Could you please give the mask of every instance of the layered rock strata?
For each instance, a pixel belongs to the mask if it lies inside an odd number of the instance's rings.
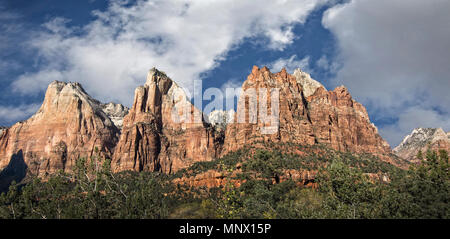
[[[191,104],[183,90],[164,73],[154,68],[148,74],[146,84],[136,88],[134,102],[128,114],[124,119],[121,136],[115,151],[112,166],[115,171],[131,170],[138,171],[159,171],[169,174],[191,165],[195,162],[211,160],[217,155],[217,141],[214,130],[204,121],[202,113]]]
[[[102,109],[102,104],[88,95],[79,83],[69,83],[54,81],[48,86],[42,106],[32,117],[25,121],[17,123],[3,132],[0,137],[0,169],[5,168],[13,157],[24,162],[27,166],[29,172],[39,176],[45,176],[59,170],[66,171],[72,170],[77,159],[82,158],[90,159],[97,156],[104,158],[112,156],[113,149],[118,139],[119,131],[109,117]]]
[[[72,169],[76,159],[83,157],[90,159],[95,156],[103,158],[112,158],[112,169],[116,172],[127,170],[142,171],[157,171],[170,174],[200,161],[209,161],[253,143],[258,142],[288,142],[303,145],[322,144],[336,150],[387,156],[391,151],[389,145],[380,137],[376,128],[371,122],[365,108],[353,99],[347,89],[342,86],[328,92],[323,85],[312,79],[310,75],[298,69],[292,75],[287,73],[285,69],[278,73],[273,74],[265,67],[261,69],[255,66],[242,87],[244,93],[239,97],[237,112],[213,111],[206,120],[203,113],[191,103],[182,89],[164,73],[154,68],[149,71],[146,83],[136,89],[133,105],[130,109],[115,103],[103,104],[89,96],[78,83],[53,82],[49,85],[44,102],[38,112],[26,121],[20,122],[9,128],[0,130],[0,169],[6,168],[12,157],[22,159],[32,173],[39,175],[46,175],[60,170],[67,171]]]
[[[227,126],[223,154],[236,150],[244,145],[258,141],[281,142],[289,142],[308,145],[319,144],[324,144],[336,150],[362,153],[362,152],[387,155],[392,151],[387,142],[380,137],[376,128],[370,121],[366,109],[352,98],[347,89],[342,86],[328,92],[321,84],[315,81],[308,75],[299,70],[293,75],[287,73],[285,69],[275,74],[271,73],[267,67],[259,68],[255,66],[242,87],[244,93],[239,97],[238,108],[234,123]],[[278,112],[278,122],[274,123],[261,117],[261,108],[268,107],[263,115],[272,113],[272,103],[274,99],[270,96],[269,89],[277,89],[279,95]],[[260,94],[260,90],[267,91],[266,95]],[[256,92],[253,96],[250,92]]]

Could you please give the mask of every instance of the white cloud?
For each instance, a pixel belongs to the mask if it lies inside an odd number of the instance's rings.
[[[380,128],[380,133],[390,142],[395,142],[394,146],[398,145],[402,139],[414,129],[419,127],[426,128],[437,128],[450,129],[450,121],[448,115],[444,115],[440,114],[433,110],[429,109],[424,109],[420,107],[410,107],[398,115],[398,122],[394,124],[388,125],[384,127]]]
[[[311,71],[309,64],[310,58],[311,57],[307,56],[302,59],[298,59],[296,54],[291,56],[292,57],[286,58],[280,58],[276,60],[273,62],[267,64],[269,69],[273,72],[277,72],[281,71],[282,68],[286,68],[287,72],[292,73],[293,73],[295,69],[299,68],[306,72],[312,73],[312,69]]]
[[[295,36],[292,31],[292,27],[290,27],[285,30],[279,29],[271,29],[267,31],[266,36],[270,39],[269,48],[277,50],[284,50],[284,47],[288,44],[290,44],[294,42]]]
[[[5,74],[9,71],[18,69],[20,68],[20,64],[17,62],[13,60],[9,60],[5,59],[6,60],[0,59],[0,75]]]
[[[14,51],[13,51],[11,46],[17,46],[20,50],[20,46],[18,46],[18,39],[23,38],[23,31],[26,27],[20,23],[21,16],[15,12],[7,11],[4,5],[4,3],[0,3],[0,66],[0,76],[6,75],[10,71],[18,69],[20,65],[15,59],[11,59]],[[0,79],[1,81],[5,79]]]
[[[56,70],[43,70],[36,73],[26,73],[18,77],[18,79],[12,83],[13,89],[20,89],[21,93],[30,94],[35,94],[42,90],[46,90],[48,86],[48,83],[57,80],[63,79],[64,75],[60,72]]]
[[[103,12],[95,11],[97,19],[82,27],[72,28],[66,27],[67,19],[56,18],[44,25],[47,29],[31,37],[30,48],[38,51],[38,58],[42,67],[39,72],[28,72],[18,78],[13,85],[16,92],[25,93],[41,91],[54,77],[60,77],[60,80],[81,82],[89,93],[103,101],[116,101],[130,105],[132,101],[134,88],[144,82],[147,71],[154,66],[166,72],[183,87],[189,88],[193,80],[199,78],[200,73],[213,69],[225,58],[228,51],[246,39],[265,36],[267,48],[282,50],[286,44],[291,44],[295,36],[292,32],[292,26],[304,22],[309,13],[328,0],[266,0],[252,1],[230,0],[206,1],[168,0],[140,1],[130,6],[125,1],[113,0],[107,10]]]
[[[242,83],[239,79],[235,78],[233,78],[223,84],[222,85],[220,88],[223,92],[224,91],[228,88],[234,88],[232,89],[241,88],[242,84]]]
[[[15,107],[0,106],[0,119],[2,119],[2,121],[9,122],[14,122],[18,120],[22,120],[24,118],[29,116],[34,113],[39,109],[40,105],[41,104],[30,104],[28,105],[22,105]]]
[[[232,79],[231,79],[223,84],[220,89],[222,93],[224,98],[224,102],[223,109],[228,111],[229,110],[235,110],[235,109],[237,105],[238,99],[241,93],[242,89],[242,82],[236,78]]]
[[[316,61],[315,65],[319,68],[327,71],[333,74],[336,73],[339,68],[339,67],[338,63],[334,61],[330,61],[326,55],[324,55]]]
[[[369,108],[370,115],[382,120],[393,118],[399,119],[394,123],[380,126],[381,135],[386,137],[393,147],[400,142],[402,137],[409,133],[411,128],[427,126],[432,127],[443,127],[446,131],[450,130],[450,69],[450,15],[448,11],[450,7],[450,0],[410,0],[406,1],[400,0],[354,0],[344,4],[335,6],[326,12],[322,21],[323,25],[333,33],[337,40],[338,53],[337,61],[340,65],[334,85],[345,84],[355,97]]]

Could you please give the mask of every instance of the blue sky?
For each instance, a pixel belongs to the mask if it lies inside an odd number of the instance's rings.
[[[290,72],[300,66],[329,89],[342,84],[348,87],[353,96],[367,107],[371,119],[379,129],[381,134],[393,147],[415,127],[440,127],[450,131],[449,111],[450,70],[446,69],[450,61],[450,18],[444,9],[450,9],[449,1],[431,0],[431,5],[418,0],[342,1],[323,0],[235,1],[231,0],[205,1],[126,1],[15,0],[0,2],[0,125],[10,125],[33,114],[41,103],[48,83],[54,80],[81,82],[90,94],[103,102],[114,101],[130,106],[135,87],[144,83],[147,70],[154,66],[164,71],[182,86],[189,87],[193,79],[202,79],[204,88],[213,87],[238,86],[245,80],[253,65],[277,66],[276,62],[285,64]]]

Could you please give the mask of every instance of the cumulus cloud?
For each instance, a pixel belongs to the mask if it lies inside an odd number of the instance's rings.
[[[15,89],[20,89],[21,93],[30,94],[35,94],[42,90],[47,89],[48,83],[57,80],[62,80],[64,76],[60,71],[54,70],[46,69],[40,71],[36,73],[26,73],[18,77],[18,79],[12,84]]]
[[[371,116],[382,122],[390,121],[386,119],[394,118],[394,122],[381,125],[380,132],[394,146],[415,127],[443,127],[446,131],[450,130],[450,93],[450,67],[450,16],[447,11],[450,7],[450,1],[444,0],[432,0],[428,1],[416,0],[405,1],[401,0],[356,0],[332,7],[326,11],[322,20],[323,25],[335,35],[338,55],[336,59],[340,66],[334,84],[345,84],[359,101],[368,106]]]
[[[269,69],[273,72],[280,72],[283,67],[286,68],[287,72],[292,73],[293,73],[295,69],[299,68],[306,72],[312,73],[312,70],[309,65],[310,58],[311,57],[307,56],[301,59],[297,59],[299,58],[295,54],[288,58],[280,58],[276,60],[273,62],[267,64]]]
[[[328,1],[325,0],[267,0],[255,1],[225,0],[213,1],[161,0],[147,1],[139,0],[132,4],[127,1],[112,0],[107,10],[93,12],[97,19],[84,26],[72,27],[67,26],[68,19],[56,18],[43,25],[45,30],[37,33],[29,40],[29,46],[38,52],[38,61],[41,67],[39,72],[26,72],[13,83],[14,90],[19,93],[29,93],[42,91],[51,80],[58,77],[60,80],[81,82],[92,95],[104,101],[116,101],[130,105],[133,98],[134,88],[144,82],[147,71],[154,66],[166,72],[183,87],[188,88],[192,85],[192,81],[200,78],[200,73],[213,69],[225,58],[228,51],[245,40],[262,37],[268,49],[281,50],[295,38],[291,28],[296,24],[303,23],[310,12]]]
[[[339,68],[339,67],[338,63],[334,61],[330,61],[327,56],[324,55],[315,62],[315,66],[320,69],[322,69],[329,72],[333,74],[336,73]]]
[[[40,105],[41,104],[31,104],[27,105],[22,105],[15,107],[0,106],[0,117],[1,121],[0,122],[14,122],[18,120],[22,120],[23,118],[28,116],[34,113],[39,109]]]
[[[429,128],[437,128],[450,129],[450,121],[447,115],[439,113],[431,109],[425,109],[421,107],[411,107],[403,111],[398,115],[398,122],[394,124],[387,125],[380,129],[380,133],[389,141],[397,142],[399,139],[403,139],[405,135],[410,133],[413,129],[418,127]],[[399,141],[395,146],[399,143]]]
[[[24,26],[20,22],[21,17],[19,14],[5,10],[4,3],[0,3],[0,66],[0,76],[5,75],[10,71],[15,70],[21,66],[15,59],[11,59],[10,55],[12,55],[11,45],[17,46],[17,39],[23,38],[23,32]]]

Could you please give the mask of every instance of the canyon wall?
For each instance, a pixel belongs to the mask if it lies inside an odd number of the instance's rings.
[[[267,67],[259,68],[255,66],[242,87],[244,94],[239,97],[237,112],[215,112],[211,114],[211,120],[206,120],[202,112],[191,104],[184,91],[164,73],[154,68],[149,71],[145,84],[136,88],[133,105],[130,109],[115,103],[103,104],[89,96],[78,83],[53,82],[48,87],[43,104],[36,114],[27,120],[0,131],[0,169],[6,168],[13,157],[23,160],[30,172],[42,177],[60,170],[69,171],[73,168],[76,159],[83,157],[89,159],[98,156],[112,159],[112,169],[116,172],[127,170],[142,171],[157,171],[170,174],[200,161],[210,161],[255,142],[288,142],[305,145],[321,144],[336,150],[360,153],[368,153],[385,156],[391,153],[390,147],[379,135],[376,127],[371,123],[365,108],[353,99],[346,88],[342,86],[330,91],[326,90],[324,86],[299,69],[289,75],[284,68],[280,73],[271,73]],[[271,89],[275,89],[279,97],[279,105],[271,95]],[[278,117],[271,117],[271,111],[278,106]],[[269,120],[261,120],[261,115],[266,111]]]

